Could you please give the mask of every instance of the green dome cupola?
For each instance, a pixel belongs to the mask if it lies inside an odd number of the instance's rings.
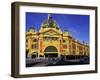
[[[51,14],[48,14],[48,18],[42,23],[41,27],[44,28],[55,28],[59,30],[59,25],[56,23],[57,22],[53,20]]]

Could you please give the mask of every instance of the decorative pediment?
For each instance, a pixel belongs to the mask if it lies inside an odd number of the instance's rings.
[[[51,29],[49,30],[48,30],[44,32],[43,33],[43,34],[48,35],[60,35],[61,33],[55,30]]]

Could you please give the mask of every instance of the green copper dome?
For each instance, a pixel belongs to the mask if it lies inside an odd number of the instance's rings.
[[[48,14],[48,19],[47,19],[43,22],[41,26],[43,27],[41,28],[55,28],[59,30],[59,27],[57,23],[55,23],[57,22],[53,20],[50,14]]]

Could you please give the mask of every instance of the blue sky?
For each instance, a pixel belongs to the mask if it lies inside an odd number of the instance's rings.
[[[51,14],[51,15],[53,19],[54,20],[55,20],[60,27],[61,30],[64,31],[69,31],[72,36],[77,39],[81,42],[84,41],[89,44],[89,29],[90,23],[89,25],[90,19],[89,20],[90,16],[88,15],[83,15],[69,14]],[[39,31],[40,28],[42,23],[43,23],[43,21],[47,19],[48,14],[46,13],[36,13],[26,12],[26,32],[30,27],[34,26],[35,30],[38,31]]]

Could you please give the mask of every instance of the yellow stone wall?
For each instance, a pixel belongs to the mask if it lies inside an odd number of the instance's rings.
[[[77,40],[72,37],[71,36],[68,32],[64,32],[64,33],[60,31],[56,31],[55,29],[53,30],[54,29],[49,29],[47,30],[43,30],[42,32],[42,29],[39,33],[34,31],[35,30],[30,30],[27,32],[26,33],[26,50],[28,50],[28,57],[31,57],[34,53],[35,55],[37,51],[39,57],[39,55],[45,56],[44,55],[44,51],[48,46],[52,46],[56,47],[57,51],[58,51],[58,55],[62,55],[60,54],[67,55],[84,55],[88,56],[89,54],[89,46],[87,44],[83,43],[81,43]],[[49,36],[56,37],[57,37],[57,40],[45,40],[44,37],[51,37]],[[40,39],[42,42],[42,54],[40,51],[39,43]],[[37,48],[32,48],[32,45],[36,44],[37,44]],[[32,41],[35,39],[38,41],[36,42]],[[72,46],[75,45],[74,47]],[[60,50],[62,49],[63,51]],[[83,49],[80,49],[81,48]]]

